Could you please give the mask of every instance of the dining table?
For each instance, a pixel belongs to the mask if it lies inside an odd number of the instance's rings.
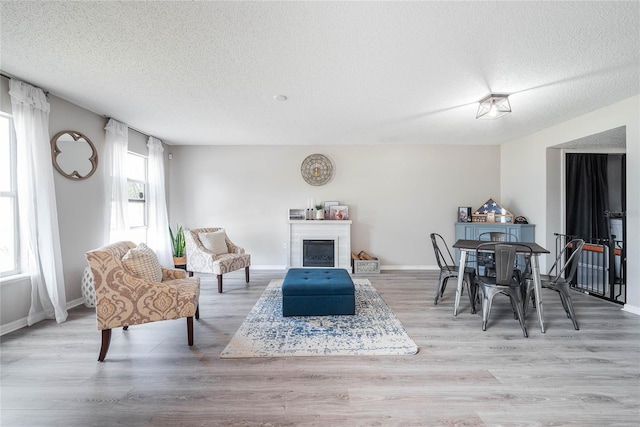
[[[543,333],[545,332],[544,323],[543,303],[541,295],[541,291],[542,287],[539,266],[539,255],[544,254],[550,254],[548,250],[534,242],[517,242],[518,244],[530,247],[532,253],[531,262],[532,278],[534,286],[535,304],[541,331]],[[464,271],[468,257],[468,253],[476,251],[477,247],[481,244],[492,243],[485,240],[474,240],[458,239],[452,247],[460,251],[459,269],[454,307],[454,316],[457,316],[460,299],[463,287],[464,275]],[[503,242],[493,242],[499,244]]]

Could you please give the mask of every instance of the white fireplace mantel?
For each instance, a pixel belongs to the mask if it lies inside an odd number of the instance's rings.
[[[302,267],[302,239],[335,239],[337,248],[337,263],[336,267],[343,268],[350,270],[351,250],[351,220],[289,220],[289,249],[288,268]]]

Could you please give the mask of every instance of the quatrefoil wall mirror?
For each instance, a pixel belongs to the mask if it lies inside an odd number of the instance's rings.
[[[54,167],[64,176],[73,180],[82,180],[90,177],[96,171],[98,164],[98,153],[93,143],[83,134],[79,132],[68,130],[57,133],[51,140],[52,159]]]

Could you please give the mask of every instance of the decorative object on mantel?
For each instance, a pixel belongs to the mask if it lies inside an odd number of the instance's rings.
[[[94,145],[89,138],[80,132],[70,130],[66,130],[57,133],[51,140],[52,161],[55,168],[58,172],[67,178],[74,180],[83,180],[89,178],[97,170],[98,164],[98,153]]]
[[[333,220],[347,220],[349,219],[349,215],[348,206],[342,205],[338,205],[334,206],[330,206],[330,219]]]
[[[352,274],[380,274],[380,263],[378,258],[373,257],[364,251],[361,251],[357,254],[351,252]]]
[[[175,236],[170,226],[169,229],[173,252],[173,261],[175,267],[186,267],[185,244],[186,246],[184,232],[182,226],[177,226],[177,230]]]
[[[515,224],[528,224],[528,220],[523,216],[519,216],[515,218]]]
[[[326,184],[331,179],[333,172],[333,164],[325,155],[319,154],[313,154],[306,157],[303,161],[301,167],[301,173],[304,180],[310,185],[319,186]]]
[[[324,218],[325,220],[329,220],[331,219],[330,214],[330,210],[331,206],[336,206],[341,204],[337,201],[325,201],[324,204]]]
[[[288,220],[349,220],[349,209],[347,205],[342,205],[337,201],[315,202],[310,198],[307,202],[307,209],[293,208],[288,209]]]
[[[289,220],[305,220],[306,218],[306,213],[305,209],[289,209]]]
[[[472,222],[501,223],[514,223],[514,218],[513,214],[493,199],[490,198],[472,214]]]

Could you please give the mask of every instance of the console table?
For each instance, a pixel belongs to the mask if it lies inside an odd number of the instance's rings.
[[[518,241],[535,242],[535,224],[529,224],[495,223],[467,222],[459,222],[455,224],[455,240],[476,240],[481,233],[488,232],[501,232],[513,234],[518,238]]]

